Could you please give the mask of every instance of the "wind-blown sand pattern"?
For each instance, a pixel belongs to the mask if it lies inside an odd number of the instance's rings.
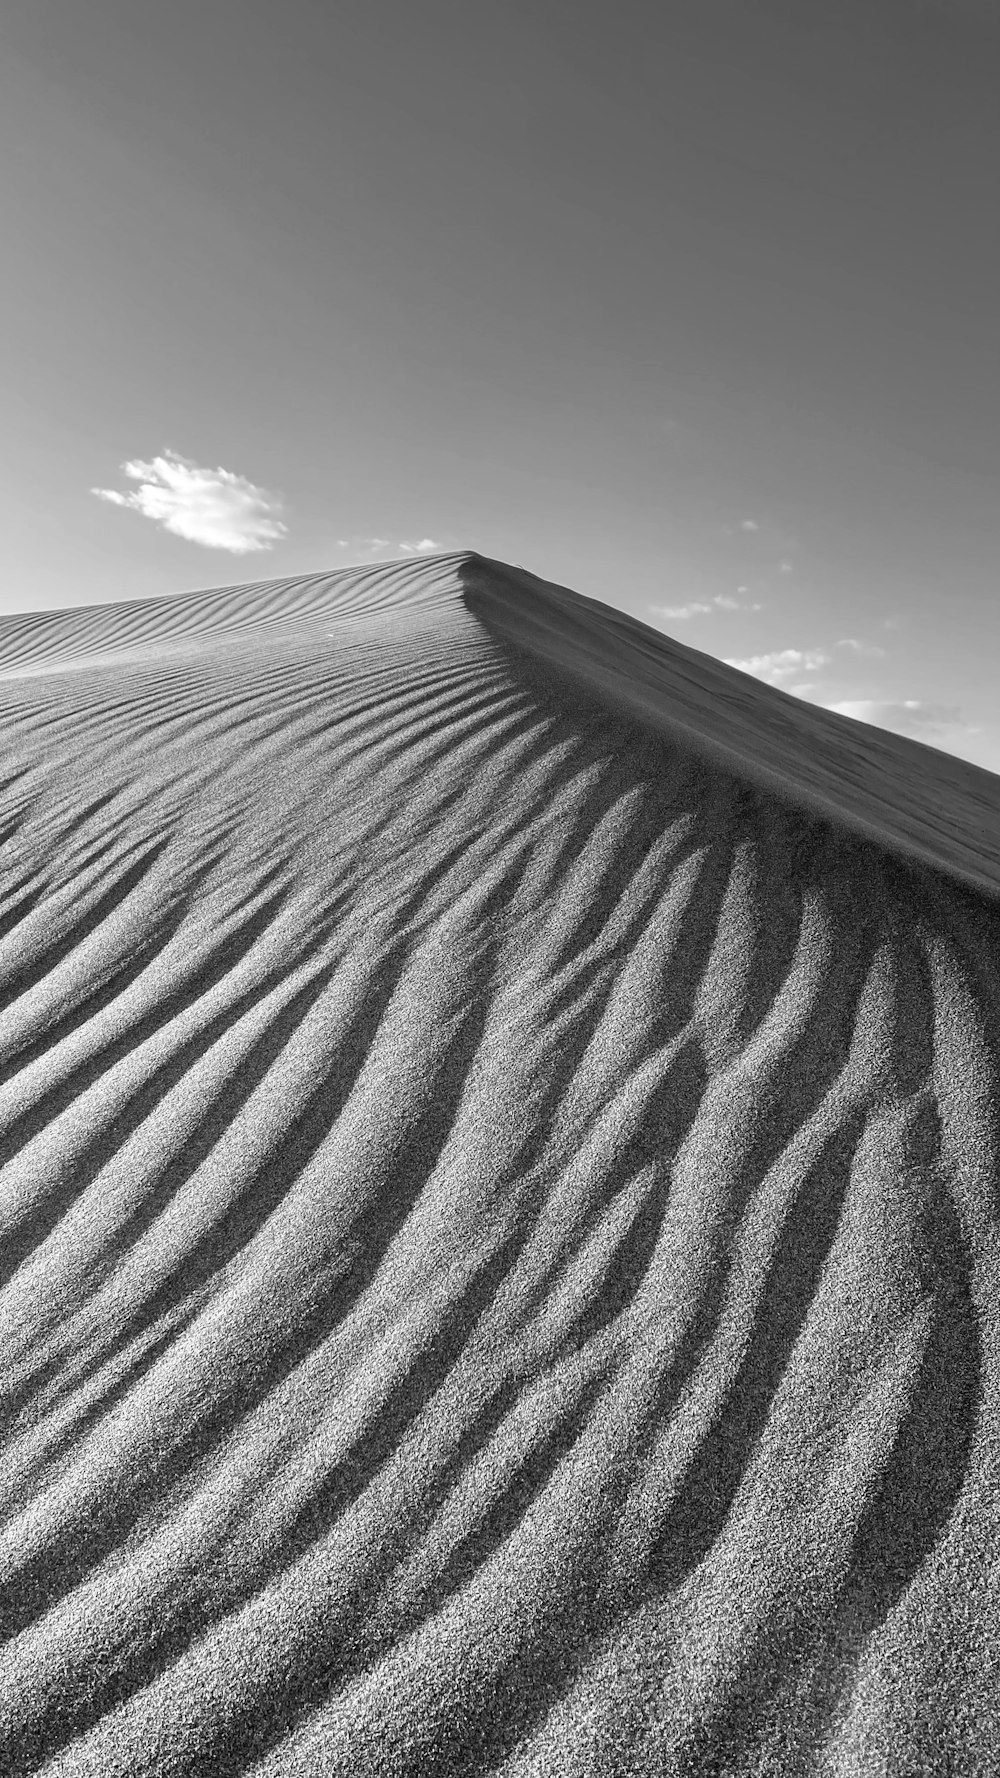
[[[1000,1099],[1000,783],[974,767],[798,704],[599,606],[472,555],[0,622],[1,775],[0,1424],[0,1771],[6,1774],[383,1774],[960,1774],[1000,1772],[998,1126]]]

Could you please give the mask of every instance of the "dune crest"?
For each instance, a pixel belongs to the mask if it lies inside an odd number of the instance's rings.
[[[160,600],[0,620],[4,752],[0,801],[0,1333],[3,1337],[0,1566],[0,1771],[14,1775],[277,1774],[894,1774],[997,1771],[1000,978],[996,778],[963,763],[793,703],[599,605],[464,553]]]
[[[758,682],[615,609],[501,563],[470,556],[462,571],[468,605],[495,634],[566,674],[627,716],[650,725],[732,773],[801,809],[992,896],[1000,895],[1000,801],[995,774],[937,749],[845,717]]]

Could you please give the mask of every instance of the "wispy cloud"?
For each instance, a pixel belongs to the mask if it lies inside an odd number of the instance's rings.
[[[683,621],[699,615],[707,615],[711,613],[713,608],[711,604],[698,601],[694,601],[680,606],[671,606],[655,604],[648,606],[649,613],[654,617],[668,620]]]
[[[268,550],[286,534],[287,528],[280,518],[281,501],[242,476],[222,468],[206,468],[169,450],[150,460],[128,460],[121,466],[125,476],[139,485],[129,492],[97,488],[90,490],[105,502],[140,513],[175,535],[208,548],[221,549],[237,554]]]
[[[879,646],[855,637],[846,637],[841,639],[836,643],[836,647],[848,650],[860,657],[880,657],[885,655],[886,650]]]
[[[749,600],[739,595],[745,595],[749,589],[745,586],[740,586],[737,590],[737,596],[722,594],[716,596],[713,600],[713,605],[717,608],[728,611],[758,612],[763,608],[761,602]]]
[[[955,706],[938,704],[917,699],[892,700],[880,699],[850,699],[829,703],[825,707],[834,712],[862,722],[916,738],[928,739],[930,735],[961,724],[961,711]]]
[[[759,522],[751,518],[747,518],[740,521],[740,529],[745,532],[757,532],[760,528]]]
[[[337,539],[337,548],[344,550],[349,550],[356,556],[392,553],[407,555],[420,555],[444,552],[446,546],[428,537],[413,541],[394,541],[381,537],[355,537],[347,539]]]
[[[799,696],[807,689],[813,689],[800,684],[790,685],[789,681],[798,681],[803,674],[812,674],[829,664],[829,656],[819,649],[804,650],[789,648],[740,659],[726,657],[726,664],[772,685],[792,690]]]
[[[712,615],[717,611],[749,611],[756,612],[762,609],[760,602],[751,602],[729,594],[714,595],[710,602],[694,601],[678,606],[652,604],[646,609],[655,620],[685,621],[694,617]],[[738,594],[745,594],[748,590],[744,585],[738,588]]]

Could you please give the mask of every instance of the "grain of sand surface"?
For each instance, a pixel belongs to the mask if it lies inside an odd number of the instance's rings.
[[[477,556],[461,555],[0,622],[0,1388],[0,1773],[85,1778],[188,1774],[378,1778],[984,1774],[1000,1773],[1000,1265],[1000,781],[957,760],[796,703],[599,605]]]

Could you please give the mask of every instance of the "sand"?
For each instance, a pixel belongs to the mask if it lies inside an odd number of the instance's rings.
[[[136,1778],[141,1774],[547,1775],[1000,1773],[1000,1260],[1000,781],[968,764],[795,702],[600,605],[477,556],[463,555],[0,621],[0,1352],[0,1773]]]

